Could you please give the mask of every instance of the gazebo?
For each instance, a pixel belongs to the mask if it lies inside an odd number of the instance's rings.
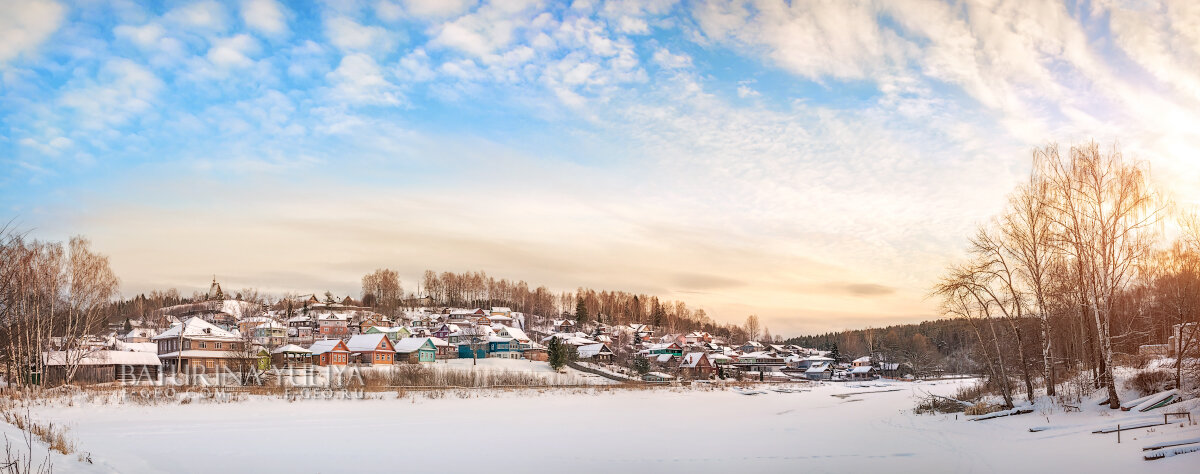
[[[309,350],[294,344],[287,344],[273,350],[271,354],[272,366],[283,368],[298,368],[311,366],[312,360],[312,352]]]

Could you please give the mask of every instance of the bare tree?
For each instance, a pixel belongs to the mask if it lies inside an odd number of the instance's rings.
[[[1049,160],[1047,167],[1053,190],[1054,216],[1065,244],[1062,248],[1079,264],[1085,297],[1096,326],[1100,356],[1103,364],[1102,382],[1107,388],[1110,406],[1116,409],[1120,404],[1113,374],[1113,355],[1111,325],[1114,305],[1119,292],[1123,291],[1134,277],[1139,265],[1149,254],[1153,237],[1153,225],[1160,216],[1159,200],[1149,186],[1145,164],[1125,161],[1119,151],[1101,152],[1098,145],[1093,143],[1072,148],[1067,159]]]
[[[365,305],[368,298],[371,302],[371,306],[375,307],[385,314],[394,315],[394,311],[401,306],[403,295],[403,290],[400,284],[398,273],[389,269],[378,269],[372,273],[362,276],[362,298]]]
[[[745,322],[745,327],[746,335],[749,340],[758,340],[760,333],[760,322],[757,315],[749,315]]]

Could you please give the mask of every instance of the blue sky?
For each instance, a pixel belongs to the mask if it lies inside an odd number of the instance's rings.
[[[1152,163],[1160,184],[1185,204],[1200,201],[1200,8],[1187,1],[1139,2],[823,2],[729,1],[505,2],[392,0],[352,2],[200,1],[138,2],[3,0],[0,42],[0,215],[46,239],[84,233],[111,257],[128,294],[169,286],[198,289],[215,273],[231,287],[355,293],[358,276],[380,266],[396,267],[411,285],[422,270],[479,270],[568,290],[579,285],[653,292],[686,300],[729,322],[759,313],[776,332],[788,333],[923,319],[936,315],[923,294],[937,273],[961,253],[964,238],[1002,206],[1005,195],[1028,169],[1030,149],[1048,143],[1119,142],[1125,152]]]

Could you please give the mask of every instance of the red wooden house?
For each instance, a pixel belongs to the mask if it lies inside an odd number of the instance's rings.
[[[345,365],[349,362],[350,352],[345,343],[339,339],[333,339],[331,340],[320,340],[313,343],[309,350],[311,351],[312,363],[319,366],[341,365]]]

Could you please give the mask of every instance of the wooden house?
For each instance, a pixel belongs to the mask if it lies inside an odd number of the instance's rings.
[[[339,339],[328,339],[316,341],[309,348],[312,364],[318,366],[345,365],[349,363],[350,352],[344,342]]]
[[[715,366],[704,352],[695,352],[685,355],[680,359],[679,372],[693,379],[708,379],[715,373]]]
[[[488,337],[487,342],[487,350],[489,358],[498,358],[519,359],[521,355],[519,344],[512,338],[493,335]]]
[[[614,354],[610,348],[604,343],[597,343],[593,344],[583,345],[577,347],[578,357],[581,360],[585,360],[593,362],[611,363],[613,359]]]
[[[651,355],[670,354],[676,356],[682,356],[682,348],[677,342],[666,343],[654,344],[648,347],[647,349]]]
[[[433,362],[436,360],[436,347],[429,338],[407,338],[399,341],[395,344],[396,360],[398,362],[416,363]]]
[[[198,317],[193,317],[182,323],[174,326],[153,338],[158,350],[158,356],[163,365],[163,370],[171,373],[212,374],[220,373],[223,369],[236,367],[244,364],[245,358],[243,347],[245,343],[238,335],[220,328]]]
[[[359,334],[351,337],[345,344],[351,355],[351,362],[363,365],[393,365],[396,354],[395,347],[389,338],[384,334]]]
[[[48,385],[60,384],[65,378],[68,365],[77,366],[72,382],[107,383],[111,382],[134,383],[148,383],[157,380],[160,368],[160,359],[156,354],[147,352],[103,350],[95,351],[75,351],[70,358],[67,352],[61,351],[43,352],[43,359],[45,374],[41,382]]]
[[[832,379],[834,369],[832,364],[825,362],[821,362],[811,365],[804,373],[805,378],[812,380],[828,380]]]
[[[336,313],[326,313],[317,316],[317,336],[325,338],[345,338],[351,335],[348,318],[343,315]]]
[[[872,380],[877,378],[877,370],[872,366],[867,365],[863,366],[854,366],[848,373],[849,378],[853,380]]]
[[[442,359],[457,358],[458,354],[456,347],[443,339],[435,337],[429,337],[430,342],[435,346],[435,359]]]

